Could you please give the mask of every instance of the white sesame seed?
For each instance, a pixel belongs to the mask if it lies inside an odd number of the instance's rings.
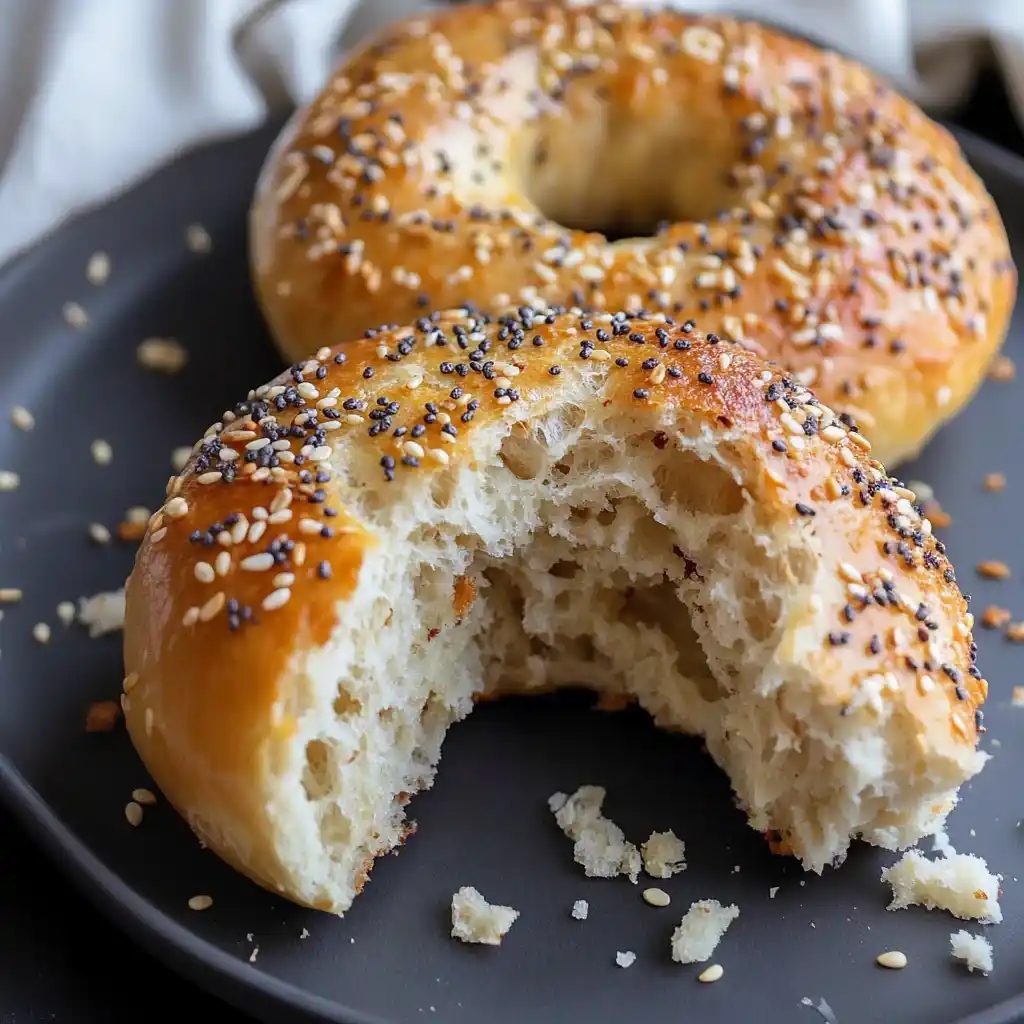
[[[287,507],[292,503],[293,495],[290,489],[286,488],[278,491],[271,503],[269,511],[273,513]]]
[[[35,425],[35,418],[28,410],[20,406],[16,406],[11,409],[10,415],[12,424],[17,428],[25,431],[29,431],[33,429]]]
[[[719,964],[713,964],[702,971],[698,976],[698,981],[705,983],[712,983],[716,982],[722,978],[724,974],[724,968]]]
[[[309,518],[303,518],[298,521],[297,526],[300,533],[307,535],[317,535],[321,532],[322,524],[317,520]]]
[[[188,352],[180,342],[172,338],[149,337],[140,342],[136,349],[137,360],[142,367],[155,372],[169,374],[178,374],[188,362]]]
[[[18,474],[12,471],[4,470],[0,472],[0,492],[7,492],[12,491],[18,488],[20,484],[20,478]]]
[[[18,588],[5,587],[0,589],[0,604],[13,603],[20,602],[23,596],[23,591]]]
[[[642,894],[644,901],[653,906],[658,907],[664,907],[668,906],[671,900],[669,894],[657,887],[651,887],[644,890]]]
[[[261,606],[263,609],[268,611],[278,609],[288,602],[292,592],[287,588],[279,588],[274,590],[263,599]]]
[[[147,737],[151,736],[153,727],[154,717],[153,712],[151,708],[145,708],[143,719],[144,725],[144,730]]]
[[[257,520],[249,527],[248,538],[249,543],[256,543],[262,537],[266,530],[268,523],[264,520]]]
[[[209,599],[200,609],[199,617],[201,621],[209,621],[215,617],[224,607],[226,603],[226,596],[222,590]]]
[[[291,508],[282,508],[272,513],[266,521],[269,524],[280,524],[292,520],[293,513]]]
[[[132,793],[132,799],[142,805],[154,805],[158,802],[156,796],[148,788],[135,788]]]
[[[111,539],[111,534],[109,529],[101,523],[91,523],[88,528],[88,533],[91,540],[98,544],[105,545],[110,543]]]
[[[907,966],[908,960],[906,954],[897,950],[882,952],[876,958],[877,963],[881,966],[887,968],[897,970],[901,969]]]
[[[166,503],[163,509],[164,513],[168,516],[175,519],[184,517],[189,512],[189,506],[185,499],[180,497],[175,497]]]
[[[248,556],[239,563],[239,568],[245,571],[256,572],[266,571],[274,567],[275,561],[274,556],[268,552],[262,552]]]
[[[218,459],[223,462],[227,463],[236,461],[239,457],[239,453],[235,449],[229,448],[221,448],[218,453]]]
[[[450,461],[448,453],[440,449],[434,448],[427,451],[427,455],[441,465],[448,465]]]
[[[844,562],[839,564],[839,572],[841,577],[848,583],[863,583],[863,578],[860,572],[854,566]]]
[[[92,442],[90,449],[93,460],[99,465],[107,465],[112,461],[113,455],[113,451],[111,445],[106,441],[102,439],[97,439]]]
[[[322,445],[315,448],[309,456],[311,461],[316,462],[322,462],[329,458],[332,453],[332,447],[328,445]]]
[[[303,381],[297,386],[296,390],[299,395],[306,399],[318,399],[320,396],[320,392],[311,382]]]
[[[211,485],[222,481],[223,479],[222,473],[218,471],[207,471],[197,477],[198,482],[202,485]]]
[[[56,613],[59,621],[66,626],[70,626],[74,622],[76,615],[75,605],[69,601],[64,601],[57,604]]]
[[[194,895],[188,901],[189,908],[195,911],[202,911],[208,909],[212,906],[213,902],[212,898],[207,895]]]
[[[133,827],[137,827],[141,824],[143,817],[143,810],[141,805],[135,801],[131,801],[125,806],[124,813],[129,824]]]
[[[403,450],[406,455],[421,459],[425,453],[424,448],[416,441],[408,440],[403,445]]]
[[[831,425],[821,430],[821,437],[825,440],[834,443],[840,441],[846,436],[846,432],[836,425]]]
[[[50,641],[51,635],[51,628],[46,622],[39,622],[34,625],[32,631],[33,638],[42,645]]]
[[[104,284],[109,277],[111,266],[109,257],[105,252],[97,251],[90,256],[86,266],[86,277],[89,283],[98,286]]]
[[[871,451],[872,445],[865,436],[859,433],[852,432],[848,435],[852,442],[865,451]]]
[[[242,514],[237,521],[230,527],[230,533],[234,544],[240,544],[245,540],[249,526],[248,520]]]
[[[246,444],[246,449],[252,451],[257,451],[271,444],[270,438],[263,437],[251,441]]]
[[[929,675],[923,674],[917,678],[917,687],[920,694],[924,695],[930,692],[934,689],[935,685],[934,679]]]
[[[211,583],[217,577],[213,567],[207,561],[198,561],[194,567],[194,573],[195,577],[199,582],[206,583]],[[222,553],[227,555],[227,552]]]
[[[272,585],[276,588],[292,586],[295,582],[296,578],[294,574],[289,572],[283,572],[278,574],[273,578]]]
[[[727,353],[722,353],[719,358],[719,369],[724,372],[729,369],[732,361],[732,356]]]
[[[78,302],[66,302],[62,308],[62,315],[69,326],[78,329],[84,328],[88,324],[89,320],[88,315],[83,307]]]
[[[183,626],[190,627],[199,621],[200,608],[196,606],[192,606],[186,610],[183,616],[182,621]]]
[[[134,689],[138,682],[140,676],[135,671],[125,676],[123,680],[123,692],[128,695]]]

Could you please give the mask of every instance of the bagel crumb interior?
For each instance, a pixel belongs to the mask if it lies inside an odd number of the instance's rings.
[[[358,585],[329,644],[303,655],[296,668],[308,681],[284,690],[307,705],[282,709],[299,724],[268,809],[282,865],[310,900],[346,908],[361,887],[373,858],[401,842],[408,796],[430,785],[447,727],[470,712],[476,694],[532,691],[572,684],[636,698],[659,726],[704,736],[711,755],[726,770],[753,828],[777,828],[808,869],[819,871],[845,851],[851,834],[892,849],[928,834],[948,811],[963,769],[954,761],[915,749],[917,731],[904,708],[890,701],[868,713],[814,669],[827,626],[821,608],[842,606],[839,580],[811,524],[769,528],[762,523],[757,500],[740,482],[763,480],[728,424],[714,436],[679,417],[672,437],[654,428],[650,414],[569,392],[565,403],[526,422],[497,424],[472,434],[473,453],[447,472],[377,483],[365,449],[351,448],[353,486],[345,499],[380,539],[366,554]]]

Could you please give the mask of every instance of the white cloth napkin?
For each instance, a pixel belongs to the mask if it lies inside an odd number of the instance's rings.
[[[346,48],[380,24],[441,3],[428,0],[1,0],[0,5],[0,263],[56,227],[71,214],[111,198],[189,146],[253,129],[270,116],[311,98]],[[863,60],[934,112],[940,112],[968,92],[980,61],[992,52],[1001,67],[1019,118],[1024,119],[1024,0],[697,0],[670,0],[677,8],[748,13],[810,35]]]

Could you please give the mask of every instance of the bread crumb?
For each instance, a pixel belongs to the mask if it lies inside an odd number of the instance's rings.
[[[88,710],[85,723],[85,732],[90,733],[105,733],[113,730],[121,713],[118,703],[114,701],[99,701],[93,703]]]
[[[1010,578],[1011,573],[1009,568],[1004,562],[997,560],[984,560],[976,566],[976,570],[980,576],[990,579],[1003,580]]]
[[[582,921],[587,919],[589,912],[589,905],[587,901],[581,899],[575,901],[571,911],[571,915],[574,919]]]
[[[35,425],[35,419],[32,413],[27,409],[21,406],[14,406],[11,410],[10,415],[13,426],[24,431],[31,431]]]
[[[773,886],[775,887],[770,887],[769,892],[769,898],[774,900],[779,890],[779,886]]]
[[[641,847],[645,871],[652,877],[662,879],[668,878],[686,869],[684,856],[685,844],[669,830],[664,832],[654,832]]]
[[[300,934],[300,939],[305,939],[309,937],[310,933],[306,927],[303,927],[302,931]]]
[[[68,325],[76,329],[81,329],[87,326],[89,321],[88,315],[83,307],[77,302],[69,301],[63,305],[62,312],[63,316]]]
[[[1024,622],[1016,622],[1010,624],[1006,631],[1007,640],[1017,643],[1024,642]]]
[[[636,954],[631,951],[617,951],[615,955],[615,961],[618,966],[625,969],[631,966],[636,961]]]
[[[1007,356],[1000,356],[993,360],[986,377],[990,380],[1000,382],[1009,382],[1015,380],[1015,365],[1012,359]]]
[[[559,792],[552,795],[548,802],[558,824],[568,838],[574,840],[574,860],[583,867],[587,877],[611,878],[625,873],[635,885],[639,876],[642,860],[639,850],[631,843],[627,842],[621,829],[600,812],[607,792],[603,787],[581,786],[571,797]]]
[[[951,842],[944,828],[941,828],[932,835],[933,843],[933,850],[943,856],[948,857],[957,853]]]
[[[715,899],[694,902],[672,934],[671,941],[671,955],[673,961],[683,964],[705,962],[711,957],[728,928],[739,915],[739,908],[735,905],[723,906]]]
[[[89,628],[89,636],[93,638],[124,628],[125,593],[124,589],[117,591],[99,593],[90,597],[79,599],[78,621]]]
[[[1024,707],[1024,686],[1017,685],[1013,687],[1011,704],[1016,707]]]
[[[2,470],[0,473],[0,492],[8,492],[16,490],[20,484],[20,478],[18,474],[12,471]]]
[[[1008,609],[994,605],[989,605],[985,609],[981,617],[981,625],[990,629],[1001,629],[1009,623],[1012,615]]]
[[[212,247],[212,241],[211,237],[203,225],[195,223],[188,226],[185,233],[186,244],[189,250],[195,253],[207,253],[211,251]]]
[[[945,528],[952,524],[952,518],[942,507],[937,499],[932,499],[923,503],[923,511],[934,527],[939,528]]]
[[[90,256],[86,266],[86,277],[89,283],[98,286],[105,284],[109,277],[111,268],[111,262],[109,256],[104,251],[97,251]]]
[[[92,442],[90,449],[93,460],[99,465],[104,466],[111,463],[113,456],[113,451],[111,446],[106,440],[98,439]]]
[[[985,490],[991,492],[1000,492],[1005,488],[1006,482],[1005,474],[999,473],[990,473],[985,476],[983,484]]]
[[[908,850],[894,865],[882,871],[882,879],[892,887],[893,897],[886,909],[897,910],[914,905],[922,905],[929,909],[943,909],[962,919],[977,919],[987,923],[997,923],[1003,919],[998,901],[999,877],[990,872],[984,859],[970,854],[960,854],[929,860],[917,849]]]
[[[987,976],[993,971],[993,953],[991,943],[984,937],[980,935],[974,935],[962,929],[950,934],[951,953],[954,958],[964,961],[969,971],[973,972],[977,970]]]
[[[64,601],[57,604],[56,613],[59,621],[65,626],[69,626],[74,622],[76,614],[74,602],[68,601]]]
[[[451,936],[464,942],[493,945],[499,945],[519,915],[519,911],[507,906],[489,904],[479,891],[470,886],[463,886],[453,895],[451,903],[452,925]]]
[[[188,352],[176,339],[168,338],[151,337],[142,341],[137,347],[137,357],[140,364],[147,369],[168,374],[177,374],[184,368],[188,360]]]

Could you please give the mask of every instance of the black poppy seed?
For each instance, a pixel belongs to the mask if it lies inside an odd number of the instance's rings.
[[[642,362],[642,368],[648,371],[653,370],[659,364],[659,360],[654,357],[649,357]]]
[[[878,655],[881,651],[881,641],[878,635],[872,635],[869,641],[869,650],[872,655]]]
[[[561,367],[557,365],[550,366],[548,371],[550,375],[555,376],[559,375],[562,371],[561,372]]]
[[[634,398],[641,399],[645,399],[649,397],[649,390],[642,388],[636,388],[633,392]]]
[[[816,515],[816,510],[802,502],[797,502],[795,505],[796,511],[802,516],[812,517]]]
[[[844,631],[840,632],[833,631],[828,634],[828,639],[831,646],[841,646],[847,644],[850,638],[850,633]]]
[[[978,733],[985,733],[987,730],[983,723],[984,723],[984,713],[980,708],[975,710],[974,715],[976,729]]]
[[[362,375],[364,379],[369,379],[373,377],[375,373],[374,367],[368,366],[363,370]]]
[[[321,560],[317,566],[317,574],[319,578],[324,580],[332,578],[333,572],[332,567],[329,561]]]
[[[779,439],[777,439],[772,441],[772,446],[774,450],[781,453],[785,453],[788,450],[785,442]]]
[[[702,371],[698,373],[698,380],[705,385],[710,385],[714,383],[714,377],[709,373]]]
[[[411,467],[418,467],[420,464],[417,457],[409,455],[402,456],[402,464]]]

